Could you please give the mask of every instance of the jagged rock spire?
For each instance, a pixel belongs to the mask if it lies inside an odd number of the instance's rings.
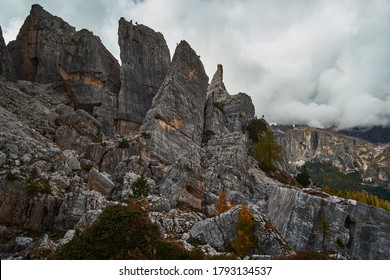
[[[8,48],[13,61],[17,78],[21,80],[25,80],[34,81],[42,83],[48,83],[62,80],[59,71],[59,67],[65,55],[64,48],[70,43],[71,39],[76,32],[75,28],[71,26],[60,18],[52,15],[46,11],[40,6],[36,4],[32,6],[30,13],[20,30],[16,40],[9,43]]]
[[[119,100],[118,117],[121,121],[119,127],[122,132],[126,132],[126,122],[132,122],[140,125],[152,104],[152,101],[165,77],[170,63],[170,53],[165,40],[162,34],[148,27],[141,24],[134,25],[131,21],[129,22],[122,18],[119,21],[118,37],[120,49],[120,54],[122,62],[121,73],[121,89],[119,95]]]
[[[246,93],[239,93],[236,95],[231,96],[227,91],[223,82],[223,67],[219,64],[211,82],[208,88],[206,105],[205,110],[205,117],[204,132],[206,135],[221,134],[225,134],[229,132],[241,132],[247,121],[254,117],[255,111],[251,98]]]
[[[223,66],[220,64],[217,65],[217,70],[214,75],[210,84],[208,88],[208,92],[213,92],[213,90],[217,89],[226,91],[226,88],[223,82]]]
[[[177,47],[170,67],[165,79],[153,101],[152,107],[148,112],[146,116],[141,130],[150,133],[152,145],[161,158],[169,162],[173,163],[182,155],[190,153],[193,145],[200,146],[202,136],[204,116],[203,112],[204,108],[208,83],[208,77],[205,72],[204,67],[197,54],[186,41],[181,41]]]

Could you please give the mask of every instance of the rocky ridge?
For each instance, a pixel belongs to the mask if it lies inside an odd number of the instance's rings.
[[[2,258],[46,258],[47,254],[36,253],[40,247],[46,252],[54,252],[92,224],[107,205],[129,203],[128,196],[133,194],[133,184],[142,174],[146,177],[150,194],[145,205],[151,221],[158,226],[162,236],[176,240],[190,250],[197,247],[209,254],[231,253],[231,244],[237,237],[236,228],[239,211],[243,204],[248,205],[254,219],[256,243],[247,254],[251,258],[286,255],[305,249],[320,250],[333,250],[338,258],[369,259],[389,259],[390,213],[371,206],[285,185],[270,178],[259,168],[249,149],[251,143],[244,130],[247,121],[254,117],[254,107],[249,96],[243,93],[230,96],[223,83],[223,68],[219,64],[210,85],[202,63],[195,51],[183,40],[177,47],[171,62],[166,61],[167,54],[163,37],[146,27],[120,19],[119,25],[122,65],[119,76],[117,64],[107,52],[98,39],[86,30],[77,32],[65,22],[34,5],[16,41],[8,45],[19,82],[0,80],[0,234],[0,252]],[[227,198],[234,207],[220,214],[215,205],[221,190],[227,192]],[[162,59],[161,69],[152,65],[153,59]],[[123,98],[130,107],[118,107],[118,100]],[[132,81],[140,86],[130,86],[126,81]],[[130,72],[131,65],[135,65],[137,72]],[[151,80],[157,72],[160,78]],[[145,93],[145,84],[150,90]],[[133,126],[132,121],[142,127]]]
[[[389,155],[390,149],[390,144],[374,144],[367,141],[356,138],[338,134],[331,131],[322,129],[305,126],[292,128],[284,132],[279,130],[278,134],[279,142],[285,149],[285,154],[287,161],[291,164],[296,166],[315,160],[331,165],[346,173],[354,171],[358,171],[361,175],[364,182],[378,184],[388,184],[390,180],[390,171],[389,173],[390,159]]]

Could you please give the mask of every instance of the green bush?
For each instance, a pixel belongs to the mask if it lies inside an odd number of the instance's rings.
[[[118,144],[118,148],[125,149],[129,148],[130,144],[129,146],[129,141],[126,139],[122,139],[120,143]]]
[[[304,187],[306,187],[310,185],[311,184],[310,175],[307,171],[308,170],[304,167],[303,171],[299,173],[296,177],[296,181]]]
[[[132,197],[136,197],[136,198],[148,196],[149,187],[146,179],[143,174],[135,180],[132,185],[133,193],[134,194],[130,196]]]
[[[151,138],[151,134],[146,132],[142,132],[141,135],[141,137],[147,140]]]
[[[150,221],[148,217],[147,212],[136,206],[129,206],[113,205],[107,207],[96,221],[87,229],[68,243],[58,251],[56,258],[61,259],[166,259],[203,259],[203,254],[198,251],[193,252],[187,251],[179,244],[162,240],[156,227]]]
[[[268,130],[267,122],[263,119],[260,119],[254,118],[248,123],[245,129],[248,133],[249,137],[253,142],[257,143],[258,141],[258,137],[264,133]]]

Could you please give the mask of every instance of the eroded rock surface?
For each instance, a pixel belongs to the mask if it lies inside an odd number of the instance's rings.
[[[58,66],[66,59],[66,55],[64,51],[65,47],[71,43],[72,38],[76,31],[73,27],[60,18],[52,15],[46,11],[40,6],[36,4],[32,6],[30,13],[23,24],[15,41],[11,41],[7,46],[12,57],[17,79],[32,81],[43,83],[49,83],[62,80]]]
[[[208,77],[205,72],[203,65],[198,56],[186,41],[181,41],[177,47],[171,65],[163,83],[153,101],[152,107],[148,112],[140,130],[151,135],[149,150],[155,156],[161,160],[171,163],[175,162],[182,156],[189,154],[195,150],[199,149],[202,140],[204,117],[203,111],[205,103],[208,83]]]
[[[119,96],[118,119],[120,119],[119,126],[120,131],[124,133],[132,126],[126,122],[131,122],[140,126],[147,112],[151,107],[153,98],[157,93],[167,73],[170,62],[170,55],[168,47],[162,34],[155,31],[148,27],[141,24],[134,24],[121,18],[119,22],[119,27],[118,34],[119,38],[120,54],[122,62],[121,71],[121,80],[122,84]]]

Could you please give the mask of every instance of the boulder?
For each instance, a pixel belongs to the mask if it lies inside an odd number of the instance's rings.
[[[88,181],[88,185],[91,190],[94,190],[99,192],[104,195],[110,195],[111,192],[115,186],[115,185],[111,179],[110,180],[110,175],[106,173],[101,173],[93,167],[89,172]]]
[[[218,250],[227,251],[231,251],[232,244],[237,238],[236,228],[238,222],[238,218],[241,206],[237,206],[215,217],[206,219],[195,224],[189,232],[191,237],[200,241],[208,244]],[[256,223],[254,235],[256,241],[254,246],[247,254],[275,255],[273,256],[287,255],[292,253],[289,243],[283,238],[279,232],[264,216],[260,214],[254,206],[250,204],[249,208],[253,216],[253,219]]]
[[[285,188],[275,188],[270,194],[268,202],[268,211],[270,220],[279,230],[282,235],[292,246],[294,250],[299,251],[307,249],[318,250],[333,250],[340,251],[343,249],[341,244],[348,244],[350,237],[349,230],[344,226],[347,219],[348,213],[331,202],[323,198],[306,194],[302,191]]]
[[[370,259],[389,259],[390,255],[390,212],[383,209],[371,206],[359,202],[354,204],[349,203],[348,216],[345,224],[350,231],[350,242],[346,244],[349,249],[351,257],[354,259],[361,259],[365,260]]]

